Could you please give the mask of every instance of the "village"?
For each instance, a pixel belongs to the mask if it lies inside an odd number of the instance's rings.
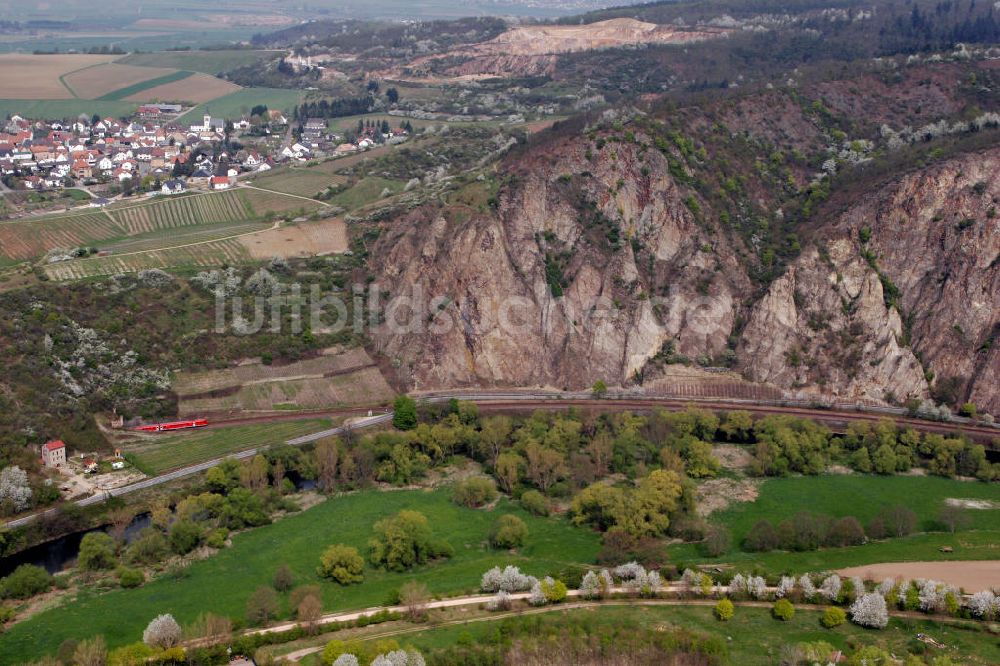
[[[181,194],[189,190],[225,190],[233,187],[241,176],[261,173],[281,165],[342,156],[384,144],[405,141],[410,132],[406,125],[390,129],[388,121],[360,121],[357,130],[342,135],[330,132],[325,118],[311,118],[290,122],[282,112],[261,106],[235,121],[205,114],[189,124],[178,120],[182,107],[172,104],[149,104],[139,107],[132,118],[124,120],[83,116],[72,122],[26,118],[13,114],[0,129],[0,191],[57,192],[65,188],[78,188],[86,192],[85,206],[102,207],[118,197],[144,193],[148,196]]]

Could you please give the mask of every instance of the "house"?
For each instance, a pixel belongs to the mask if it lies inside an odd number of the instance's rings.
[[[228,189],[231,185],[230,180],[228,176],[213,176],[210,180],[210,185],[211,189],[216,190],[223,190]]]
[[[92,170],[90,165],[85,160],[77,160],[72,167],[72,173],[74,177],[78,179],[91,178],[92,176]]]
[[[188,180],[194,184],[206,184],[212,176],[211,172],[204,169],[198,169],[192,173]]]
[[[177,179],[173,179],[163,183],[161,190],[163,194],[170,195],[182,193],[187,189],[183,181]]]
[[[98,464],[96,460],[92,458],[88,458],[83,460],[83,464],[84,472],[89,474],[96,473],[99,468]]]
[[[58,467],[66,463],[66,447],[63,441],[59,440],[52,440],[42,446],[41,456],[43,465],[47,467]]]

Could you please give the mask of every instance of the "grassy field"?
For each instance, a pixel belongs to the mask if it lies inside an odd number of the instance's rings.
[[[466,509],[451,503],[449,490],[414,490],[383,492],[367,491],[334,498],[275,524],[235,535],[232,547],[208,559],[191,564],[180,579],[160,578],[134,590],[116,590],[103,595],[81,594],[76,599],[10,628],[0,639],[0,663],[13,663],[54,651],[63,640],[104,634],[111,647],[139,640],[148,621],[158,613],[172,613],[181,624],[190,622],[201,612],[213,612],[242,618],[247,600],[258,586],[270,584],[276,567],[286,563],[295,574],[297,584],[320,584],[326,610],[351,609],[380,605],[403,583],[412,579],[425,583],[433,594],[455,594],[475,591],[483,572],[496,564],[513,563],[536,575],[559,569],[567,563],[593,561],[599,546],[596,533],[572,527],[565,519],[534,517],[502,500],[492,511]],[[343,587],[318,579],[315,571],[321,553],[330,543],[346,543],[364,550],[374,522],[405,508],[422,511],[440,536],[446,538],[456,551],[454,557],[401,574],[366,568],[364,584]],[[485,544],[492,522],[502,513],[515,513],[527,523],[530,531],[527,545],[516,554],[491,551]]]
[[[32,100],[20,99],[0,99],[0,116],[6,117],[15,114],[30,118],[65,119],[74,119],[83,113],[89,117],[96,113],[103,117],[121,118],[132,114],[139,105],[133,102],[111,101],[97,101],[77,99],[54,99],[50,100],[36,99]],[[5,93],[0,89],[0,96]]]
[[[206,113],[210,113],[216,117],[222,117],[230,119],[238,119],[244,115],[248,115],[253,106],[262,104],[273,110],[281,110],[289,114],[298,103],[301,95],[299,91],[284,89],[260,88],[246,88],[241,90],[200,105],[188,113],[190,117],[197,118]]]
[[[319,170],[304,168],[283,168],[268,172],[255,178],[252,183],[257,187],[300,196],[312,197],[323,191],[327,187],[344,182],[344,177],[329,174]]]
[[[936,518],[946,498],[961,498],[1000,500],[1000,487],[994,484],[960,481],[936,477],[904,476],[879,477],[868,475],[851,474],[770,479],[763,481],[757,501],[750,503],[738,503],[711,516],[711,522],[725,526],[731,531],[733,544],[731,550],[719,560],[745,564],[757,563],[776,571],[816,571],[881,561],[961,559],[994,559],[1000,556],[1000,510],[970,510],[971,529],[954,534],[937,532],[872,543],[857,547],[833,548],[801,553],[744,553],[738,547],[756,521],[766,519],[776,524],[803,511],[838,517],[853,515],[865,524],[884,507],[902,504],[915,512],[918,518],[918,530],[938,529]],[[686,562],[702,560],[693,544],[679,544],[670,548],[672,560]],[[954,553],[940,553],[938,548],[945,545],[952,546]]]
[[[333,205],[340,206],[349,211],[357,209],[379,200],[382,192],[387,188],[392,195],[401,192],[406,183],[399,181],[370,176],[362,179],[349,189],[333,197],[330,201]]]
[[[183,433],[147,436],[122,446],[123,451],[135,455],[143,468],[158,474],[168,470],[200,462],[249,448],[279,444],[291,438],[333,427],[331,419],[315,419],[300,420],[226,427],[216,427]]]
[[[634,606],[608,605],[597,608],[554,611],[590,624],[617,626],[626,630],[635,627],[655,629],[665,624],[722,636],[728,641],[730,663],[745,666],[778,664],[782,646],[802,642],[826,641],[838,649],[849,651],[861,645],[879,645],[899,656],[914,648],[916,632],[926,633],[948,646],[940,652],[968,664],[1000,664],[1000,646],[994,637],[984,631],[961,628],[929,621],[908,621],[893,619],[885,630],[877,631],[867,630],[849,623],[831,630],[821,627],[819,611],[799,609],[789,622],[774,620],[767,609],[738,607],[732,620],[724,624],[715,619],[710,608],[693,606]],[[402,644],[413,646],[426,654],[435,649],[454,645],[460,641],[475,643],[490,639],[502,624],[502,620],[466,623],[401,635],[396,639]],[[317,659],[302,664],[319,664]]]
[[[277,54],[274,52],[246,50],[216,50],[211,51],[172,51],[149,53],[138,53],[127,56],[117,62],[134,66],[174,68],[215,75],[235,68],[256,63]]]

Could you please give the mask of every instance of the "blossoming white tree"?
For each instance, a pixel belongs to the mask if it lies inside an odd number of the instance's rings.
[[[983,619],[991,619],[1000,613],[1000,599],[992,591],[986,590],[973,594],[969,599],[968,606],[972,614]]]
[[[151,620],[143,634],[143,642],[150,647],[165,648],[169,648],[177,645],[180,641],[182,633],[181,628],[172,615],[168,614],[162,614]]]
[[[879,593],[868,593],[861,596],[851,605],[850,610],[852,621],[862,626],[883,629],[888,623],[889,618],[885,600]]]
[[[796,583],[794,577],[783,576],[782,577],[775,591],[775,598],[779,599],[787,597],[794,589]]]
[[[836,600],[840,593],[841,587],[842,586],[840,576],[833,574],[825,579],[819,588],[819,592],[822,596],[831,601]]]

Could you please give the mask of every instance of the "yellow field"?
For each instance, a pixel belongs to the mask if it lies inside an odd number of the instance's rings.
[[[75,95],[61,82],[60,77],[85,68],[100,66],[119,57],[115,55],[93,55],[71,54],[49,55],[4,54],[0,56],[0,97],[7,99],[72,99]]]
[[[204,73],[196,73],[188,78],[154,87],[126,97],[127,101],[146,102],[191,102],[195,104],[203,103],[240,90],[240,86]],[[162,71],[155,68],[143,67],[135,68],[153,71]],[[173,70],[161,70],[168,72]]]

